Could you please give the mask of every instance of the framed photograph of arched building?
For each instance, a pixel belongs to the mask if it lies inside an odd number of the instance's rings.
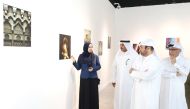
[[[71,36],[62,34],[58,35],[60,36],[59,41],[59,58],[60,60],[65,59],[70,59],[71,53]]]
[[[18,46],[27,47],[31,47],[31,12],[18,8],[5,4],[3,4],[3,16],[4,22],[3,20],[4,28],[4,46]]]

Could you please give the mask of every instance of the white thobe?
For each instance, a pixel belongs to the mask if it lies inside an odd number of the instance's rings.
[[[154,55],[152,54],[146,57],[141,56],[141,55],[137,58],[132,66],[132,68],[136,69],[135,71],[134,69],[130,75],[134,78],[134,83],[132,91],[131,104],[131,108],[129,109],[159,109],[159,98],[160,86],[161,76],[159,66],[160,68],[160,62],[158,58]]]
[[[184,84],[187,78],[187,76],[189,72],[189,65],[187,61],[184,57],[179,57],[176,62],[175,64],[171,64],[171,62],[169,58],[164,59],[162,62],[163,68],[161,84],[160,99],[160,109],[187,109],[187,106],[185,97],[185,93]],[[177,72],[181,73],[180,74],[180,76],[176,76]]]
[[[113,65],[113,82],[117,83],[116,84],[115,88],[114,103],[114,109],[129,109],[130,107],[131,102],[130,102],[131,97],[131,93],[133,82],[133,81],[129,74],[129,70],[131,67],[132,62],[133,62],[137,55],[133,54],[125,53],[120,52],[120,53],[116,55]]]

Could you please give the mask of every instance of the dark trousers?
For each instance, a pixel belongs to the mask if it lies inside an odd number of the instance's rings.
[[[79,109],[99,109],[99,101],[98,86],[98,79],[96,78],[82,79],[81,77],[80,81],[80,85],[79,100]]]

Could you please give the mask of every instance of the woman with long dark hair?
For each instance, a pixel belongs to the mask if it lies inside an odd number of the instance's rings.
[[[72,61],[73,59],[73,64],[77,70],[80,70],[81,68],[80,83],[79,101],[79,109],[99,109],[99,100],[98,85],[100,81],[98,78],[97,73],[98,69],[99,71],[101,67],[98,56],[97,55],[93,53],[93,45],[90,43],[85,43],[83,47],[83,53],[79,55],[77,62],[75,61],[74,57],[71,57]]]

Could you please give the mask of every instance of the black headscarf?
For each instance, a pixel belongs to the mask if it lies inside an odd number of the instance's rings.
[[[88,53],[88,48],[91,43],[85,43],[83,47],[83,54],[82,52],[83,57],[89,57],[90,55],[89,51]]]
[[[89,42],[85,43],[83,47],[83,51],[82,56],[83,56],[82,61],[83,64],[87,64],[89,68],[91,65],[92,67],[93,62],[95,58],[94,54],[93,53],[89,53],[88,50],[88,48],[91,43],[87,43]]]

